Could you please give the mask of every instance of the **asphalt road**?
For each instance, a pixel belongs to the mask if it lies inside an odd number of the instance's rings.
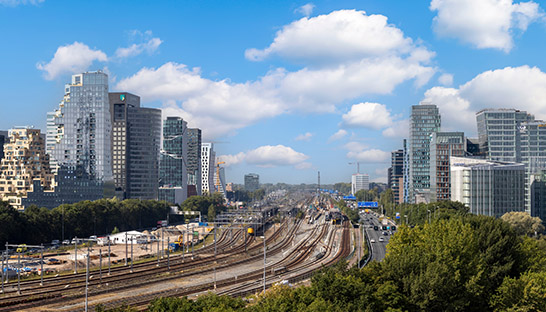
[[[390,235],[382,235],[381,224],[377,217],[371,213],[369,214],[361,214],[361,221],[363,221],[363,227],[367,238],[370,242],[371,249],[372,253],[372,260],[380,261],[384,259],[386,252],[386,246],[390,238]],[[374,226],[375,225],[379,227],[379,230],[374,230],[373,228],[369,228],[370,225]],[[379,241],[381,237],[385,241]],[[368,221],[365,220],[368,219]]]

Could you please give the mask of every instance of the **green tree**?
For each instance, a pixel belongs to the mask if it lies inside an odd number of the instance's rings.
[[[528,213],[524,212],[509,212],[504,214],[501,218],[504,221],[509,223],[514,229],[518,235],[525,235],[529,236],[544,232],[545,228],[541,219],[537,217],[531,217]]]
[[[528,272],[524,274],[519,278],[513,278],[507,277],[499,288],[497,292],[491,299],[491,305],[494,309],[494,311],[546,311],[546,271],[540,272]]]

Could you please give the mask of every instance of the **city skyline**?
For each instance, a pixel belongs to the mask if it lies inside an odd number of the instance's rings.
[[[538,119],[546,119],[546,61],[539,52],[546,46],[544,8],[537,3],[504,1],[510,5],[495,7],[492,1],[484,1],[491,18],[488,28],[472,22],[473,12],[478,12],[471,2],[457,1],[344,1],[333,3],[327,1],[258,3],[249,2],[183,3],[158,2],[153,5],[113,3],[102,1],[75,4],[61,1],[5,1],[0,1],[0,28],[11,48],[0,51],[0,63],[7,74],[0,78],[2,94],[1,131],[22,125],[33,125],[45,133],[46,112],[54,110],[62,99],[64,86],[73,74],[101,69],[109,75],[110,92],[130,92],[140,96],[144,107],[163,108],[163,117],[178,116],[188,122],[188,127],[203,129],[203,142],[213,141],[217,155],[225,162],[227,180],[242,184],[245,173],[257,172],[263,182],[314,183],[319,169],[324,184],[349,181],[356,168],[348,162],[360,162],[361,172],[370,174],[370,181],[385,181],[392,151],[400,149],[408,133],[411,106],[426,101],[438,106],[442,119],[442,131],[463,131],[467,137],[477,137],[475,113],[484,108],[513,108],[527,111]],[[118,20],[117,24],[93,22],[93,27],[83,26],[68,27],[66,23],[49,23],[85,11],[87,16],[100,15],[102,20]]]

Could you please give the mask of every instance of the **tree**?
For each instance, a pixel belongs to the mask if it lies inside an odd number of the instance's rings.
[[[541,219],[537,217],[531,217],[528,213],[524,212],[509,212],[504,214],[501,218],[504,221],[508,222],[514,229],[518,235],[525,235],[529,236],[544,232],[545,228],[543,224]]]

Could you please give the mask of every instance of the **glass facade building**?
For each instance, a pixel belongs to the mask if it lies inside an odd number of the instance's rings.
[[[254,173],[249,173],[244,176],[244,186],[246,191],[254,191],[260,188],[259,184],[260,186],[259,179],[259,175]]]
[[[389,183],[388,187],[393,191],[393,198],[396,204],[402,203],[403,192],[404,166],[404,151],[405,150],[402,149],[391,152],[391,167],[389,171],[389,175],[388,179]]]
[[[93,179],[104,182],[112,182],[111,135],[112,126],[111,121],[110,107],[108,99],[108,76],[100,71],[73,75],[71,83],[65,86],[65,94],[57,110],[47,113],[47,137],[46,141],[47,151],[50,156],[50,162],[53,172],[57,172],[60,166],[74,167],[82,168]]]
[[[420,103],[422,104],[412,106],[412,110],[410,118],[410,133],[409,156],[409,188],[408,201],[414,204],[416,195],[430,192],[430,135],[434,132],[440,131],[441,119],[438,107],[435,105]]]
[[[187,198],[187,180],[188,176],[186,163],[188,150],[187,124],[181,117],[168,117],[163,122],[163,148],[161,152],[159,178],[159,199],[167,201],[171,203],[180,204]]]
[[[140,107],[140,97],[126,92],[114,92],[109,94],[109,99],[112,116],[113,127],[112,132],[112,146],[113,170],[116,196],[122,199],[132,198],[137,199],[158,199],[159,179],[159,158],[161,134],[161,110],[157,109]]]
[[[201,164],[201,129],[195,128],[188,128],[188,156],[187,160],[188,182],[188,186],[194,186],[192,189],[195,189],[196,195],[201,195],[201,171],[202,173]],[[188,196],[190,196],[189,191],[190,188],[188,187]]]
[[[524,199],[525,195],[524,191],[525,169],[523,164],[492,161],[473,158],[451,157],[451,196],[452,200],[461,202],[469,208],[471,213],[490,216],[499,217],[508,212],[517,211],[524,211]]]

